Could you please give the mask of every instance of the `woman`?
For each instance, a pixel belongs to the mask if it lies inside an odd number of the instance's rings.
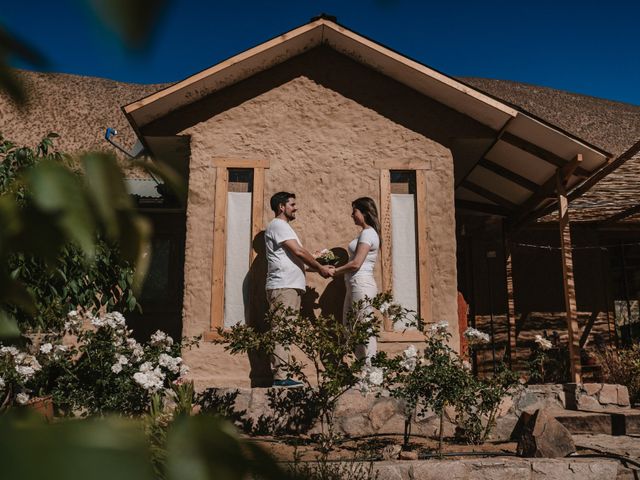
[[[377,295],[377,286],[373,274],[380,244],[380,225],[377,209],[374,200],[368,197],[361,197],[352,202],[352,212],[351,216],[355,224],[362,229],[359,235],[351,241],[348,247],[349,261],[343,266],[336,268],[334,275],[345,274],[346,292],[343,310],[344,314],[343,319],[346,326],[346,320],[353,303],[363,300],[367,297],[371,299]],[[375,336],[371,336],[366,345],[358,345],[355,354],[358,359],[364,358],[369,359],[377,353],[377,342]],[[368,310],[358,313],[367,314]]]

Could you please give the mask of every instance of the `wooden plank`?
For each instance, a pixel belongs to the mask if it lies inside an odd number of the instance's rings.
[[[251,239],[252,245],[256,237],[264,228],[263,220],[264,210],[264,181],[265,177],[263,168],[255,168],[253,172],[252,205],[252,218]],[[256,253],[253,247],[250,250],[250,265],[256,257]]]
[[[236,168],[270,168],[270,160],[262,158],[260,159],[234,158],[224,157],[213,157],[212,162],[215,167]]]
[[[425,335],[423,332],[416,330],[408,330],[406,331],[400,331],[396,332],[390,331],[384,331],[380,333],[378,340],[381,343],[391,343],[414,342],[424,342],[426,339]]]
[[[577,383],[581,383],[581,371],[579,337],[579,329],[577,319],[577,310],[576,305],[572,255],[572,247],[568,207],[569,205],[566,189],[563,180],[562,175],[559,170],[556,177],[557,183],[557,187],[559,211],[559,228],[565,303],[568,333],[569,356],[571,373],[571,382]]]
[[[519,206],[501,196],[469,180],[465,180],[461,185],[462,187],[467,189],[509,210],[515,211]]]
[[[427,172],[419,169],[416,173],[416,222],[417,244],[418,272],[418,296],[419,314],[425,323],[429,324],[433,322],[431,306],[432,306],[431,291],[431,260],[429,248],[427,218],[428,220],[427,183]]]
[[[381,169],[394,170],[428,170],[432,169],[431,159],[411,159],[401,160],[391,159],[389,160],[380,160],[375,162],[375,168]]]
[[[567,160],[549,151],[515,135],[509,132],[504,132],[501,137],[501,140],[517,148],[533,155],[550,164],[560,168],[565,166],[568,162]],[[578,167],[575,172],[576,175],[584,177],[589,177],[592,173],[581,167]]]
[[[224,286],[226,251],[226,225],[228,170],[223,167],[217,167],[216,172],[214,208],[214,223],[213,242],[211,296],[210,323],[210,330],[215,331],[218,327],[222,327],[224,322]]]
[[[477,164],[490,171],[532,192],[536,192],[541,186],[527,178],[520,175],[498,164],[487,159],[483,159]]]
[[[513,274],[513,252],[511,246],[511,242],[509,238],[505,236],[504,242],[505,254],[506,277],[507,291],[507,304],[508,326],[508,338],[509,342],[508,347],[508,359],[510,368],[513,368],[517,359],[517,341],[516,319]]]
[[[382,292],[393,292],[392,271],[391,238],[391,194],[390,171],[383,168],[380,172],[380,200],[381,242],[382,240],[381,253]],[[385,317],[383,325],[383,329],[388,332],[394,329],[391,321]]]

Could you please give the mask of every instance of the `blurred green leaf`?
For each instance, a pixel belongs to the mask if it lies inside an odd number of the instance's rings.
[[[15,280],[8,276],[0,276],[0,302],[1,302],[16,306],[28,313],[32,315],[36,313],[36,307],[33,297],[23,284]]]
[[[178,199],[183,206],[186,205],[187,197],[187,191],[185,179],[166,163],[158,160],[150,161],[145,161],[135,160],[133,163],[161,178],[165,184]]]
[[[58,215],[57,223],[69,239],[75,242],[90,259],[95,255],[95,237],[96,225],[84,191],[81,180],[73,173],[61,165],[50,160],[43,160],[30,171],[28,177],[32,197],[36,206],[48,214]]]
[[[186,417],[177,420],[169,433],[167,474],[170,480],[241,480],[249,478],[249,474],[254,474],[265,480],[283,480],[291,477],[276,463],[273,458],[256,445],[249,442],[243,442],[232,425],[225,420],[218,417],[201,415],[196,417]]]
[[[0,52],[7,56],[14,55],[34,66],[45,68],[48,63],[45,56],[40,53],[39,51],[25,41],[19,38],[14,34],[7,31],[4,27],[0,25]]]
[[[6,311],[0,310],[0,340],[13,339],[20,337],[20,331],[18,326],[16,322]]]
[[[114,418],[87,420],[64,421],[53,424],[46,424],[36,419],[18,418],[13,415],[5,415],[0,418],[0,462],[3,478],[13,479],[82,480],[88,479],[97,480],[151,480],[153,476],[148,457],[148,452],[142,428],[137,422]]]
[[[90,0],[90,5],[101,20],[124,41],[127,46],[140,50],[147,47],[154,29],[169,3],[167,0]]]
[[[34,66],[41,68],[45,68],[47,64],[46,58],[34,48],[27,43],[8,31],[0,24],[0,91],[5,91],[19,106],[23,106],[27,100],[26,92],[22,84],[13,71],[6,62],[12,57],[17,57]]]
[[[119,240],[121,258],[135,265],[134,273],[132,281],[132,287],[135,294],[139,296],[148,269],[151,258],[151,247],[150,242],[152,234],[152,226],[148,219],[138,215],[120,215],[119,219],[120,223],[120,230],[124,233]]]
[[[121,171],[114,156],[103,153],[90,153],[81,157],[89,193],[97,209],[100,220],[104,223],[107,237],[115,241],[120,237],[121,232],[118,220],[118,211],[133,211],[133,204],[127,192]]]

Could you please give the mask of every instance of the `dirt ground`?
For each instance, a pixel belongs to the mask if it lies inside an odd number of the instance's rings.
[[[346,438],[339,440],[335,448],[328,456],[328,460],[352,460],[356,458],[360,460],[383,460],[383,450],[387,447],[395,445],[401,446],[403,439],[401,435],[395,436],[373,436],[358,438]],[[293,437],[248,437],[248,439],[260,445],[281,461],[292,461],[296,455],[303,461],[315,460],[320,454],[316,444],[307,438]],[[443,446],[443,452],[449,458],[455,458],[455,456],[450,457],[452,453],[467,453],[471,452],[495,454],[500,453],[507,455],[515,455],[517,443],[513,442],[487,442],[481,445],[468,445],[444,441]],[[419,458],[425,458],[437,453],[439,440],[428,438],[412,436],[409,445],[410,451],[416,452]]]

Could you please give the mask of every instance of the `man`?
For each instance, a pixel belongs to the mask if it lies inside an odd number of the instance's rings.
[[[278,192],[271,197],[270,205],[276,217],[270,222],[265,231],[266,254],[268,267],[266,283],[266,294],[268,302],[271,308],[279,304],[298,312],[301,305],[301,297],[306,289],[305,273],[304,268],[305,264],[317,271],[325,278],[332,276],[334,268],[321,265],[315,259],[301,244],[297,235],[290,225],[291,221],[295,220],[297,209],[295,194],[287,192]],[[276,344],[271,360],[271,364],[274,380],[273,386],[290,387],[302,384],[288,377],[282,365],[289,360],[289,350],[283,346]]]

